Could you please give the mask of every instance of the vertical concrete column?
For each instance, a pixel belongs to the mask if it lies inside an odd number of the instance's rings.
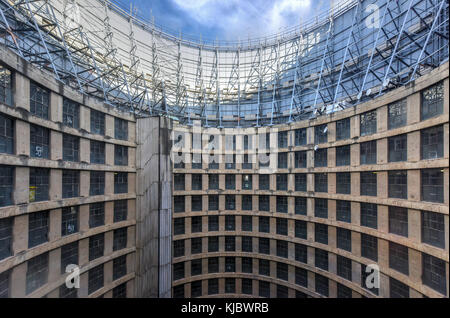
[[[61,271],[66,269],[61,269],[61,248],[56,248],[58,249],[51,250],[49,253],[49,259],[48,278],[48,282],[51,283],[55,281],[60,278],[61,274]]]
[[[331,194],[336,194],[336,173],[328,173],[328,193]]]
[[[89,228],[89,205],[87,204],[83,205],[81,205],[79,209],[79,220],[80,232],[84,232],[88,230]]]
[[[25,110],[29,112],[30,110],[30,82],[28,78],[17,72],[14,75],[14,97],[15,107],[24,109]]]
[[[105,114],[105,137],[115,138],[114,121],[114,116],[108,115],[110,114]]]
[[[90,172],[88,171],[80,171],[80,188],[79,193],[80,197],[89,197],[90,185]]]
[[[78,297],[81,298],[87,298],[89,294],[88,293],[88,287],[89,283],[88,276],[88,272],[86,272],[80,275],[80,288],[78,291]]]
[[[377,177],[377,197],[380,198],[387,198],[388,196],[388,172],[386,171],[378,171],[376,175]]]
[[[377,140],[376,145],[377,143],[377,164],[386,164],[388,161],[388,139],[386,138],[381,139]]]
[[[135,193],[136,191],[136,173],[129,173],[127,174],[128,182],[128,193]]]
[[[351,233],[352,245],[352,254],[356,256],[361,256],[361,233],[352,231]]]
[[[83,163],[90,163],[90,140],[85,138],[80,138],[80,162]]]
[[[381,269],[381,271],[384,267],[385,269],[389,268],[389,244],[388,240],[378,239],[378,262],[377,262]]]
[[[309,173],[307,175],[307,191],[310,192],[314,192],[315,190],[315,186],[314,179],[315,181],[314,174],[310,173]]]
[[[128,147],[128,166],[132,168],[135,168],[136,156],[136,148],[134,147]]]
[[[14,218],[13,231],[13,254],[16,255],[28,249],[28,215],[26,214],[24,215],[17,216]]]
[[[377,110],[377,132],[380,133],[388,130],[388,107],[389,106],[385,105],[380,107]]]
[[[104,264],[104,285],[107,286],[112,283],[113,279],[113,261],[109,261]]]
[[[109,231],[104,234],[105,245],[104,246],[104,255],[108,255],[112,254],[113,251],[114,231]]]
[[[332,221],[336,221],[336,200],[330,200],[332,199],[328,200],[328,220]]]
[[[48,238],[50,242],[54,241],[60,238],[61,236],[62,213],[61,209],[57,209],[55,210],[51,210],[50,213],[50,221],[49,238]]]
[[[14,203],[15,205],[24,204],[28,203],[29,199],[29,168],[27,167],[21,167],[17,166],[14,170],[15,170],[14,181],[15,179],[14,186]]]
[[[328,126],[328,142],[335,142],[336,140],[336,122],[334,121],[329,123],[328,122],[327,128]]]
[[[52,130],[50,132],[50,147],[51,145],[50,154],[50,159],[55,161],[64,159],[63,158],[63,137],[62,133]]]
[[[87,107],[83,105],[80,105],[80,130],[84,132],[90,132],[90,109]]]
[[[308,150],[306,154],[307,154],[306,157],[307,163],[306,167],[309,168],[313,168],[314,166],[314,156],[315,152],[312,150]]]
[[[407,125],[408,125],[420,122],[420,112],[421,96],[420,91],[416,93],[408,96],[407,99],[407,110],[408,108],[407,117]]]
[[[60,169],[51,169],[50,172],[50,180],[49,197],[50,201],[54,201],[62,199],[62,170]]]
[[[133,144],[136,140],[136,123],[132,121],[129,121],[128,124],[128,141],[132,142]]]
[[[307,130],[307,144],[314,144],[314,127],[308,127],[306,128]]]
[[[415,132],[408,133],[407,136],[407,161],[410,162],[416,162],[420,161],[421,154],[420,143],[420,131],[413,131]]]
[[[55,92],[51,91],[50,96],[50,120],[56,123],[62,123],[63,121],[63,97]]]
[[[11,286],[11,290],[10,294],[11,298],[22,298],[26,296],[26,283],[27,263],[25,262],[13,267],[11,274],[10,279],[14,283],[9,286]]]
[[[114,172],[105,172],[105,195],[110,195],[114,194]]]
[[[30,155],[30,125],[26,122],[20,120],[16,120],[15,123],[14,127],[15,129],[14,133],[15,137],[15,154],[19,156],[24,156],[29,157]]]
[[[353,202],[352,200],[351,205],[351,223],[355,225],[360,225],[360,203],[358,202]]]
[[[408,200],[411,201],[420,201],[421,197],[420,180],[421,176],[420,175],[420,170],[408,170],[407,175],[407,180]]]
[[[358,262],[352,261],[352,280],[355,284],[360,285],[361,285],[361,264]]]
[[[307,216],[313,217],[314,215],[314,198],[307,198]]]
[[[112,201],[107,201],[109,202],[105,202],[105,225],[112,224],[114,223],[114,202]]]
[[[389,285],[390,285],[388,276],[382,273],[380,273],[380,281],[379,296],[383,298],[388,298],[390,297],[389,293],[390,289]]]
[[[87,265],[89,262],[89,240],[90,239],[86,238],[79,241],[79,265],[82,266]],[[83,287],[83,285],[81,281],[80,282],[81,287]],[[87,286],[87,282],[86,280],[86,284]]]
[[[336,167],[336,148],[334,147],[330,148],[328,148],[327,153],[327,166],[330,168]]]
[[[377,216],[378,224],[378,231],[380,232],[389,233],[389,219],[388,206],[382,205],[378,205],[378,218]]]
[[[360,173],[358,172],[351,172],[351,195],[354,196],[359,196],[360,194]]]
[[[408,239],[415,243],[420,244],[421,242],[421,211],[418,210],[408,209]]]
[[[350,147],[350,163],[352,167],[361,165],[360,164],[360,157],[359,144],[357,143],[355,144],[351,144]]]
[[[336,227],[332,226],[328,226],[328,230],[329,244],[330,247],[335,248],[337,247],[337,231]]]
[[[420,251],[413,249],[409,249],[409,253],[408,257],[409,263],[409,279],[413,282],[422,285],[422,254]]]
[[[350,118],[350,138],[360,137],[360,117],[359,115],[355,115]]]
[[[110,143],[105,143],[105,164],[111,166],[115,165],[114,164],[114,145]]]

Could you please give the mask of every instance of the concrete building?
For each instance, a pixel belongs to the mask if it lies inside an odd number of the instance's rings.
[[[449,297],[449,120],[448,3],[444,0],[378,0],[379,27],[368,26],[370,0],[347,0],[302,25],[263,39],[212,42],[177,36],[129,13],[115,1],[93,0],[61,1],[0,1],[0,234],[0,297],[354,297]],[[79,280],[79,288],[70,288]]]

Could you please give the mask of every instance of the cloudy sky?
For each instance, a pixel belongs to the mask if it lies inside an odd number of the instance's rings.
[[[273,34],[288,26],[298,25],[301,21],[307,21],[318,13],[328,9],[332,0],[149,0],[121,0],[124,6],[129,6],[130,2],[137,8],[139,15],[148,18],[153,14],[156,24],[164,26],[174,31],[201,37],[212,40],[217,38],[223,40],[234,40]]]

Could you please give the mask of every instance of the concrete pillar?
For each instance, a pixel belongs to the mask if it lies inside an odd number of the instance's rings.
[[[86,132],[90,132],[90,111],[89,107],[82,105],[80,105],[80,130]]]
[[[90,139],[80,138],[80,162],[83,163],[90,163]]]
[[[352,172],[351,175],[351,195],[354,196],[359,196],[360,194],[360,173],[358,172]]]
[[[14,133],[15,137],[15,151],[16,155],[29,157],[30,155],[30,127],[28,123],[20,120],[16,120],[15,123],[15,129]]]
[[[90,185],[90,172],[88,171],[80,171],[80,183],[79,196],[82,197],[89,197]]]
[[[13,255],[16,255],[28,249],[28,215],[26,214],[24,215],[17,216],[14,218],[13,229]]]
[[[378,171],[376,175],[377,177],[377,198],[387,198],[388,196],[388,172],[386,171]]]
[[[105,137],[115,138],[114,123],[114,117],[110,115],[106,114],[105,115]]]
[[[377,140],[377,164],[386,164],[388,161],[388,139],[386,138],[381,139]]]
[[[50,147],[51,145],[50,154],[50,159],[55,161],[64,159],[63,158],[63,138],[62,133],[52,130],[50,132]]]
[[[408,111],[407,116],[407,125],[408,125],[420,122],[420,112],[421,96],[420,91],[416,93],[408,96],[407,99],[407,107]]]
[[[11,286],[11,290],[10,294],[11,298],[22,298],[26,296],[26,283],[27,263],[25,262],[14,267],[11,272],[10,281],[15,282],[9,286]]]
[[[110,195],[114,194],[114,172],[105,172],[105,195]]]
[[[21,167],[17,166],[14,170],[15,170],[14,183],[14,203],[15,205],[24,204],[28,203],[29,199],[29,168],[27,167]]]
[[[360,137],[360,120],[359,115],[355,115],[350,118],[350,138]]]
[[[62,123],[63,121],[63,97],[55,92],[51,91],[50,94],[50,120],[56,123]]]
[[[420,170],[408,170],[407,176],[407,180],[408,200],[411,201],[420,201],[421,199],[420,178],[421,178],[420,174]]]
[[[58,169],[51,169],[50,172],[50,182],[49,195],[49,199],[50,201],[54,201],[62,199],[62,170]]]
[[[14,97],[15,107],[24,109],[25,110],[29,112],[30,110],[30,82],[28,78],[17,72],[15,72],[14,77],[14,86],[15,92]]]
[[[114,164],[114,145],[110,143],[105,143],[105,164],[111,166],[115,165]]]
[[[351,144],[350,147],[350,164],[352,167],[359,166],[360,164],[360,157],[359,144],[357,143],[355,144]]]
[[[388,107],[389,106],[385,105],[380,107],[377,110],[377,132],[380,133],[388,130]]]
[[[90,216],[89,205],[87,204],[83,205],[81,205],[79,209],[79,222],[80,232],[84,232],[88,230],[89,230],[89,218]]]
[[[62,213],[61,209],[57,209],[55,210],[51,210],[50,213],[50,221],[49,238],[49,242],[55,241],[61,237],[61,229],[62,217]]]

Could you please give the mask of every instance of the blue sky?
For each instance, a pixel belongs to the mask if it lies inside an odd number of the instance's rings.
[[[274,34],[284,27],[298,25],[300,20],[307,21],[318,13],[329,8],[331,0],[149,0],[121,0],[124,6],[129,7],[131,2],[137,9],[139,15],[148,18],[153,14],[156,24],[164,26],[174,31],[205,38],[212,40],[217,38],[221,40],[244,40],[249,37],[254,37]]]

